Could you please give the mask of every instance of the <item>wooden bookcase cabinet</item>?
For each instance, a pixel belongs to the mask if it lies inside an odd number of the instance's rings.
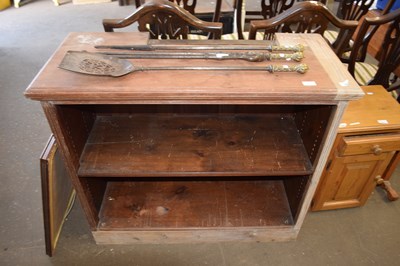
[[[363,93],[321,36],[317,34],[277,34],[277,42],[285,44],[305,44],[305,57],[310,69],[306,75],[253,72],[167,72],[134,74],[119,78],[99,78],[60,70],[58,66],[67,50],[94,50],[91,40],[105,44],[148,44],[147,35],[139,33],[72,33],[63,43],[29,87],[25,94],[30,99],[40,101],[59,148],[95,239],[98,244],[125,243],[161,243],[227,241],[263,241],[295,239],[302,225],[331,147],[340,120],[348,101],[362,97]],[[227,65],[245,65],[254,63],[233,60]],[[187,61],[171,60],[160,63],[182,65]],[[246,45],[266,43],[254,41],[244,41]],[[222,63],[209,60],[206,65],[219,65]],[[151,64],[142,60],[138,63]]]
[[[199,241],[209,240],[207,236],[198,232],[203,228],[227,231],[219,240],[235,237],[231,230],[247,231],[238,238],[264,238],[257,234],[257,229],[264,227],[289,229],[295,225],[308,183],[316,165],[316,159],[331,116],[335,106],[327,105],[260,105],[256,106],[232,105],[54,105],[53,109],[64,134],[64,140],[69,147],[80,183],[90,208],[90,220],[95,221],[97,231],[132,230],[184,231],[191,230],[194,235],[197,229]],[[147,240],[136,237],[138,242]],[[153,241],[161,241],[156,237]]]

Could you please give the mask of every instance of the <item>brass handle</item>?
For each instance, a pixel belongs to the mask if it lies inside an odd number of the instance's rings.
[[[379,145],[375,145],[372,147],[372,151],[374,155],[380,155],[382,152],[382,147],[381,149]]]

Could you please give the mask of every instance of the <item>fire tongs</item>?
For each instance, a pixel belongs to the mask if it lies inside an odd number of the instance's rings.
[[[102,52],[98,52],[101,54],[113,56],[120,58],[131,59],[202,59],[225,60],[243,60],[251,62],[257,62],[279,60],[295,61],[300,62],[303,58],[303,52],[287,53],[280,53],[258,52],[224,52],[218,51],[220,52],[138,52],[130,53]]]
[[[234,71],[266,71],[271,73],[278,72],[295,72],[303,74],[308,70],[308,66],[305,64],[299,64],[294,66],[286,65],[247,66],[172,66],[148,67],[136,66],[126,59],[122,59],[108,55],[83,51],[68,51],[59,66],[60,68],[80,73],[103,76],[110,76],[117,77],[125,75],[129,73],[138,71],[171,70],[220,70],[227,71],[225,70]]]

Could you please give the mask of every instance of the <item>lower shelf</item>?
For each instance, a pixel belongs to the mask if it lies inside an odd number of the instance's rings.
[[[294,223],[293,218],[286,194],[283,180],[237,180],[235,181],[169,181],[149,182],[145,181],[137,182],[108,182],[99,216],[99,222],[98,231],[120,231],[183,230],[192,229],[196,230],[207,229],[234,229],[276,227],[291,227]]]

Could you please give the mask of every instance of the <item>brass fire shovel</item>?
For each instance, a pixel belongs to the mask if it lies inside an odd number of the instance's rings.
[[[122,59],[107,55],[82,51],[68,51],[59,66],[60,68],[71,71],[81,73],[93,75],[119,77],[137,71],[172,70],[221,70],[228,71],[226,70],[241,71],[266,71],[271,73],[278,72],[295,72],[303,74],[308,70],[308,66],[305,64],[299,64],[294,66],[284,65],[249,66],[171,66],[149,67],[136,66],[126,59]]]

